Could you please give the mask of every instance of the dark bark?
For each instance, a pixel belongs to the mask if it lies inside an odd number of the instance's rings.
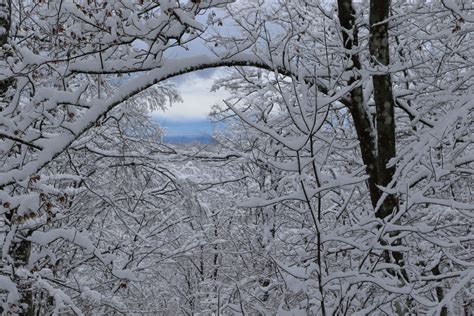
[[[377,164],[377,185],[386,186],[392,181],[395,170],[395,167],[387,167],[389,160],[395,157],[396,152],[395,131],[395,123],[394,110],[395,104],[390,73],[379,75],[372,76],[374,91],[374,98],[376,106],[377,142],[378,155]],[[390,62],[390,55],[388,29],[388,24],[390,1],[372,0],[370,3],[370,13],[369,20],[370,26],[369,49],[373,64],[374,65],[388,66]],[[384,218],[391,214],[397,205],[397,198],[393,195],[388,195],[378,209],[376,215],[380,218]]]
[[[395,157],[395,136],[394,101],[390,74],[373,75],[374,97],[376,108],[376,125],[374,130],[371,124],[370,116],[364,102],[362,87],[357,87],[351,91],[351,102],[348,106],[352,116],[359,142],[363,161],[366,166],[369,177],[368,183],[372,205],[375,208],[382,195],[382,191],[377,186],[386,186],[392,181],[394,173],[394,167],[387,168],[388,161]],[[370,53],[373,63],[385,66],[389,65],[389,55],[388,24],[387,20],[389,13],[390,1],[384,1],[372,0],[370,4],[370,32],[369,45]],[[349,84],[361,79],[359,72],[361,65],[359,56],[355,51],[358,45],[358,35],[355,23],[355,11],[352,4],[352,0],[338,0],[338,12],[340,23],[343,29],[342,36],[344,43],[344,47],[348,52],[346,56],[352,60],[352,65],[346,70],[352,70],[353,74],[347,83]],[[383,219],[392,213],[397,204],[396,196],[390,195],[383,200],[375,215]]]
[[[360,146],[363,161],[366,166],[366,171],[370,178],[368,182],[371,200],[372,204],[375,206],[380,196],[380,191],[377,187],[377,158],[375,155],[376,151],[375,132],[372,127],[369,114],[365,107],[362,87],[358,86],[350,92],[350,103],[348,103],[348,107],[351,113],[356,130]],[[346,56],[352,61],[352,66],[347,70],[352,70],[352,75],[347,83],[350,85],[361,79],[360,73],[361,65],[358,54],[353,53],[353,49],[358,47],[358,33],[355,24],[355,12],[352,5],[352,0],[338,0],[338,15],[340,23],[343,28],[342,34],[344,47],[348,52]]]
[[[390,74],[372,75],[374,91],[374,97],[376,109],[376,127],[372,127],[368,110],[364,103],[362,87],[357,87],[351,91],[351,102],[348,106],[352,116],[357,133],[363,161],[366,166],[369,177],[368,184],[373,207],[377,210],[375,214],[377,218],[383,219],[392,214],[398,203],[396,196],[392,195],[386,196],[377,209],[378,204],[383,192],[378,188],[388,186],[393,178],[395,167],[387,167],[388,162],[396,155],[394,99]],[[371,60],[374,66],[380,65],[384,67],[389,65],[390,59],[388,24],[390,1],[372,0],[370,4],[370,16],[369,49]],[[358,45],[358,36],[355,24],[355,11],[352,5],[352,0],[338,0],[338,11],[340,23],[343,29],[342,34],[345,49],[349,52],[347,56],[352,60],[352,66],[347,70],[352,70],[353,74],[347,84],[351,84],[360,79],[360,73],[361,65],[358,54],[354,52]],[[399,265],[403,267],[403,254],[399,252],[387,252],[384,256],[386,261],[391,262],[391,255]],[[401,278],[407,281],[408,277],[406,271],[402,270]]]
[[[391,76],[387,69],[386,73],[372,76],[376,114],[377,148],[377,183],[379,186],[386,187],[392,182],[395,171],[395,166],[389,167],[387,166],[390,160],[395,157],[396,153],[395,124],[395,101],[392,88]],[[390,63],[390,53],[388,27],[388,22],[390,6],[390,0],[371,0],[370,4],[369,25],[370,23],[369,38],[369,49],[372,65],[376,67],[380,66],[386,68]],[[392,194],[388,194],[380,204],[376,212],[376,217],[383,219],[392,214],[399,203],[396,196]],[[409,276],[405,269],[403,269],[404,263],[403,253],[394,251],[390,253],[388,251],[384,253],[385,262],[392,262],[391,256],[401,268],[399,277],[402,282],[409,282]],[[400,245],[401,241],[399,239],[392,245]],[[395,232],[390,234],[393,237],[399,234]],[[397,274],[394,270],[390,273]]]

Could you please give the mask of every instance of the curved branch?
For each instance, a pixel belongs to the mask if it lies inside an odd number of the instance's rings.
[[[272,71],[277,71],[283,75],[292,76],[310,83],[314,84],[315,80],[314,74],[302,71],[283,62],[283,58],[272,58],[272,64],[265,62],[255,54],[241,53],[228,58],[212,57],[206,55],[172,60],[167,60],[165,64],[153,69],[139,77],[125,83],[115,95],[106,100],[96,99],[90,102],[91,106],[76,122],[65,122],[61,125],[66,131],[59,136],[44,140],[41,144],[43,148],[36,159],[26,164],[20,169],[11,170],[0,175],[0,189],[4,187],[26,179],[31,175],[36,173],[65,150],[79,137],[94,125],[97,120],[115,107],[146,89],[162,81],[181,75],[199,70],[221,67],[250,66]],[[328,90],[324,84],[318,82],[320,92],[328,94]],[[90,69],[90,73],[101,73],[103,70],[95,70]],[[87,73],[87,69],[76,69],[77,72]]]

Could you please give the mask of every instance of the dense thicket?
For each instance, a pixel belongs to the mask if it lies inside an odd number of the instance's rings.
[[[229,1],[225,0],[71,1],[0,0],[0,199],[2,254],[0,269],[1,310],[8,314],[260,314],[264,315],[469,314],[473,304],[473,137],[473,56],[474,7],[466,1],[295,1]],[[163,131],[151,121],[149,114],[180,98],[167,79],[196,70],[225,66],[234,67],[216,83],[215,89],[227,89],[231,96],[213,111],[212,118],[226,127],[215,134],[216,144],[209,146],[173,146],[162,142]]]

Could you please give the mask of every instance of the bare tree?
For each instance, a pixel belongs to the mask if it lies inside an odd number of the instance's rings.
[[[159,197],[153,195],[146,174],[166,178],[159,168],[161,156],[144,157],[153,146],[141,139],[135,143],[112,111],[130,99],[151,101],[142,93],[167,79],[196,70],[228,66],[239,68],[223,85],[234,94],[226,104],[248,129],[243,135],[224,141],[225,153],[183,154],[196,160],[227,161],[240,167],[221,170],[233,180],[211,179],[169,184],[186,197],[176,210],[188,209],[201,214],[180,225],[169,255],[183,254],[179,264],[166,270],[179,275],[175,290],[167,294],[186,304],[183,313],[212,309],[240,312],[297,310],[323,314],[371,313],[384,308],[399,313],[457,313],[467,304],[472,281],[472,197],[472,94],[472,7],[462,1],[423,2],[397,1],[371,1],[367,4],[341,0],[336,5],[320,1],[240,2],[230,6],[230,1],[56,1],[52,2],[13,0],[0,3],[0,206],[3,242],[1,281],[3,311],[33,313],[32,288],[38,288],[55,300],[58,313],[63,303],[79,314],[80,299],[66,293],[81,291],[70,279],[56,288],[43,280],[51,261],[45,256],[41,270],[36,272],[31,249],[53,249],[66,256],[72,270],[91,269],[122,288],[119,278],[130,273],[123,265],[99,271],[84,262],[90,259],[106,267],[111,260],[98,246],[114,241],[99,234],[94,245],[86,232],[67,225],[75,222],[55,221],[54,209],[66,210],[72,216],[83,207],[77,203],[71,210],[63,193],[72,190],[79,201],[81,194],[90,205],[105,210],[122,210],[116,221],[91,220],[92,227],[129,231],[127,244],[110,251],[127,253],[128,264],[140,270],[139,258],[152,265],[157,256],[135,252],[141,248],[137,230],[152,229],[153,215],[142,223],[129,213],[127,203],[162,205]],[[240,205],[255,211],[258,225],[251,226],[242,218],[223,235],[223,222],[235,220],[229,214],[204,216],[206,193],[214,208],[225,211],[214,191],[196,189],[219,184],[233,195],[248,201]],[[73,170],[81,178],[92,163],[111,162],[115,181],[134,176],[126,188],[107,193],[96,174],[79,181],[88,193],[77,192],[69,173]],[[170,59],[167,53],[203,40],[211,53]],[[198,304],[201,289],[209,290],[219,303]],[[274,226],[270,239],[262,242],[271,252],[259,248],[260,229],[270,231],[266,225]],[[255,259],[257,268],[223,268],[235,259],[244,264]],[[237,251],[228,255],[217,243],[221,236]],[[93,142],[124,149],[120,158],[115,147],[101,151]],[[85,256],[68,253],[69,244],[86,251]],[[222,23],[234,23],[231,34],[219,30]],[[174,170],[185,173],[198,167],[182,166]],[[169,89],[153,95],[177,97]],[[94,204],[90,196],[99,191],[100,203]],[[233,211],[239,209],[234,198],[227,206]],[[148,194],[129,197],[134,188]],[[94,128],[101,133],[94,138],[87,134]],[[160,289],[172,280],[163,276]],[[179,150],[164,153],[177,158]],[[123,152],[139,155],[130,160]],[[240,245],[249,252],[245,255],[238,251]],[[198,16],[209,13],[206,23]],[[227,261],[216,270],[217,262]],[[244,66],[261,68],[259,72]],[[117,256],[123,264],[126,256]]]

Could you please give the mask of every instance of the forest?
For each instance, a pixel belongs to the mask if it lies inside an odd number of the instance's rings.
[[[6,315],[474,315],[474,4],[467,0],[0,0],[0,312]],[[186,74],[209,69],[226,69],[210,90],[227,92],[228,97],[213,106],[209,117],[216,126],[212,144],[172,144],[163,140],[166,132],[151,116],[180,101],[180,93],[172,80]]]

